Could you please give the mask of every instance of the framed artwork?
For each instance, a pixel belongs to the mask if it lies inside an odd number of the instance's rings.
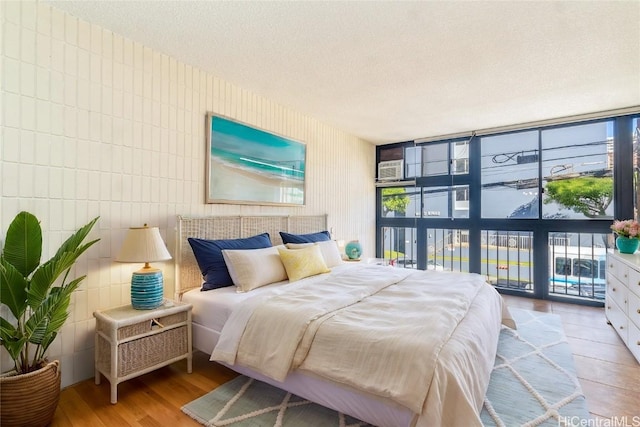
[[[302,143],[258,129],[218,115],[207,114],[207,156],[206,203],[258,204],[263,205],[291,205],[300,206],[305,204],[305,187],[306,145]]]

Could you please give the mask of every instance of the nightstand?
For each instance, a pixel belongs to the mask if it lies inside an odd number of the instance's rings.
[[[101,311],[93,312],[96,319],[95,348],[95,384],[100,385],[101,373],[111,383],[111,404],[117,403],[117,387],[119,383],[141,375],[183,359],[187,359],[187,372],[192,373],[192,353],[191,304],[168,301],[154,310],[138,310],[129,305]]]

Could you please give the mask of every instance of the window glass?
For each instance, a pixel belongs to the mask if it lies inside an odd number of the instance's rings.
[[[528,131],[495,136],[483,137],[480,142],[481,152],[481,188],[482,218],[509,218],[513,219],[532,218],[538,218],[539,214],[538,189],[539,181],[538,131]]]
[[[447,186],[445,187],[427,187],[423,188],[423,218],[469,218],[469,186],[455,186],[451,187]]]
[[[399,183],[387,183],[398,187],[380,188],[381,202],[376,252],[403,267],[466,271],[472,264],[474,272],[482,274],[496,287],[514,292],[550,295],[573,301],[577,299],[603,302],[606,288],[606,249],[614,247],[614,236],[609,229],[614,211],[624,210],[625,218],[630,217],[631,198],[636,219],[640,202],[638,178],[640,174],[640,115],[535,128],[474,138],[469,141],[448,139],[416,145],[402,143],[388,149],[378,148],[379,158],[396,158],[400,147],[404,149],[405,176],[416,181],[411,187],[401,187]],[[627,153],[630,135],[632,140],[633,174],[628,174],[615,186],[624,199],[613,200],[614,149],[622,145]],[[534,281],[533,238],[546,240],[535,254],[544,257],[535,272],[540,280]],[[620,153],[615,153],[626,174],[630,166],[630,156],[620,159]],[[417,259],[416,245],[420,245],[420,256],[427,259]],[[450,222],[452,229],[432,227],[446,227]],[[469,230],[456,230],[463,225]],[[468,239],[479,234],[481,239]],[[617,135],[622,141],[613,141]]]
[[[450,217],[449,212],[449,187],[430,187],[426,188],[423,188],[423,195],[424,205],[423,217],[428,218],[446,218]]]
[[[469,145],[468,141],[462,141],[460,142],[455,142],[451,144],[451,151],[452,167],[451,174],[457,175],[462,174],[469,174]]]
[[[549,250],[550,268],[554,268],[549,275],[549,294],[571,297],[580,297],[598,300],[603,300],[605,292],[606,248],[612,245],[612,234],[551,232],[549,236]]]
[[[468,230],[444,229],[428,228],[426,237],[427,247],[427,270],[441,270],[469,272],[468,252],[469,234]]]
[[[422,167],[422,176],[426,176],[449,175],[448,159],[449,149],[449,144],[445,143],[429,143],[422,146],[423,153],[422,154],[423,158]]]
[[[452,142],[427,143],[416,147],[410,147],[405,150],[405,176],[409,178],[434,176],[469,174],[469,141],[456,141]]]
[[[415,178],[420,176],[422,165],[422,151],[421,147],[410,147],[405,150],[405,178]]]
[[[453,191],[452,203],[453,203],[452,209],[452,213],[454,218],[469,218],[469,186],[455,186],[452,191]]]
[[[381,209],[382,209],[381,214],[384,217],[412,217],[419,216],[421,208],[420,190],[413,187],[389,187],[381,189],[382,200]]]
[[[417,268],[416,247],[416,229],[408,227],[382,227],[382,248],[383,258],[388,261],[390,265],[407,268]]]
[[[534,266],[533,249],[533,233],[522,231],[496,230],[481,230],[481,273],[486,276],[488,283],[498,288],[508,289],[525,293],[533,293],[533,270]]]
[[[613,199],[613,121],[602,122],[562,127],[541,131],[542,151],[542,171],[544,194],[542,210],[544,219],[559,219],[612,218],[614,206]]]

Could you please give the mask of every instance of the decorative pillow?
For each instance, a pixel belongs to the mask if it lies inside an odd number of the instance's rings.
[[[193,251],[197,262],[205,282],[200,290],[205,291],[228,286],[232,286],[233,282],[230,276],[222,254],[222,249],[256,249],[270,247],[272,246],[268,232],[251,237],[238,239],[210,240],[191,238],[187,239]]]
[[[301,243],[303,244],[289,243],[285,246],[290,249],[298,249],[306,247],[313,245],[318,245],[321,251],[324,260],[327,267],[330,268],[343,263],[342,258],[336,241],[331,240],[329,241],[324,241],[313,243]]]
[[[297,249],[291,249],[279,248],[278,251],[290,281],[293,282],[311,276],[323,273],[330,272],[325,263],[318,245],[312,245],[308,247]]]
[[[279,233],[282,239],[284,244],[291,243],[311,243],[331,240],[330,235],[328,231],[323,231],[314,233],[306,234],[292,234],[280,231]]]
[[[230,275],[239,292],[246,292],[268,284],[287,280],[287,274],[284,267],[278,252],[278,247],[267,247],[269,248],[242,250],[221,250]]]

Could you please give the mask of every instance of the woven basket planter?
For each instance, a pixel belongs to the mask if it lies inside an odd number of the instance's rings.
[[[59,362],[57,360],[36,371],[25,374],[15,375],[8,375],[0,377],[0,424],[4,427],[22,426],[37,427],[49,425],[54,417],[60,395],[61,381]]]

